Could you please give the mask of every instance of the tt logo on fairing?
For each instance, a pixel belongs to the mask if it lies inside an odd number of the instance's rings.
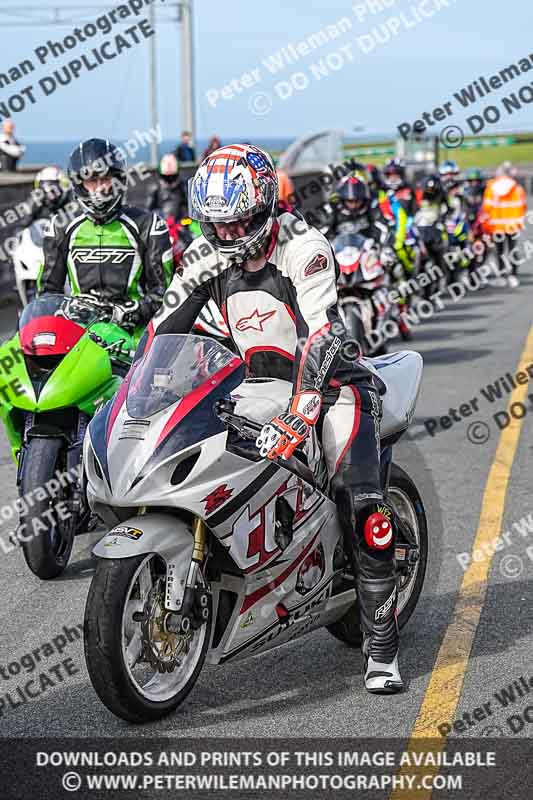
[[[74,248],[72,252],[72,258],[76,261],[82,264],[121,264],[136,254],[135,249],[113,248],[107,248]]]
[[[261,332],[265,331],[263,327],[266,321],[272,317],[277,312],[274,310],[260,314],[257,308],[255,309],[252,314],[247,317],[243,317],[238,320],[235,326],[240,333],[249,330],[255,330]]]
[[[243,510],[235,522],[233,528],[233,538],[230,550],[239,547],[240,543],[247,543],[247,548],[243,554],[247,564],[246,570],[260,566],[270,559],[273,554],[279,551],[275,536],[275,507],[277,496],[275,495],[269,502],[253,514],[249,505]]]

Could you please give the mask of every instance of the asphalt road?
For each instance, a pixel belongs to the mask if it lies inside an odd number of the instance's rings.
[[[408,691],[393,697],[372,697],[363,689],[361,656],[321,631],[241,664],[205,668],[192,694],[178,712],[159,723],[135,728],[113,717],[101,704],[91,686],[85,666],[81,638],[68,643],[62,655],[50,656],[40,670],[70,657],[71,673],[31,701],[14,708],[4,707],[0,717],[0,736],[176,736],[180,737],[235,736],[393,736],[410,737],[434,669],[440,645],[451,622],[464,573],[458,554],[470,553],[479,522],[482,499],[500,435],[492,414],[505,408],[505,397],[490,404],[480,390],[508,372],[514,374],[533,320],[533,271],[530,263],[522,267],[522,286],[518,289],[486,288],[448,306],[420,325],[411,346],[424,355],[425,373],[411,438],[396,448],[396,460],[416,478],[425,501],[431,531],[431,550],[428,577],[420,602],[401,638],[401,667]],[[513,710],[505,709],[492,697],[511,681],[533,674],[533,619],[528,583],[533,574],[533,556],[526,554],[533,537],[521,536],[512,524],[533,511],[529,463],[533,424],[533,405],[528,405],[508,488],[502,530],[510,530],[505,547],[495,554],[489,577],[487,595],[474,638],[456,718],[491,701],[491,717],[455,734],[459,736],[482,735],[490,723],[506,735],[530,736],[530,725],[513,734],[506,719]],[[61,635],[63,627],[82,623],[85,600],[93,571],[91,549],[97,535],[78,537],[69,568],[61,579],[44,584],[30,574],[19,551],[0,554],[1,615],[0,668]],[[15,469],[8,454],[4,434],[0,430],[0,495],[2,504],[15,500]],[[479,410],[430,436],[423,421],[445,415],[477,398]],[[22,674],[0,678],[0,697],[24,682]],[[489,440],[484,444],[470,442],[467,435],[480,437],[482,428],[467,428],[474,420],[488,424]],[[14,321],[5,309],[0,317],[4,336]],[[514,704],[517,713],[529,702],[525,696]],[[2,522],[0,536],[7,542],[8,523]]]

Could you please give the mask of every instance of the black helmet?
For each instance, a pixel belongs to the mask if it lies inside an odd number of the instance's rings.
[[[431,201],[438,201],[443,199],[443,195],[444,193],[442,183],[440,176],[435,174],[425,176],[421,181],[420,184],[423,199]]]
[[[68,174],[71,181],[74,193],[83,209],[92,220],[98,224],[103,224],[110,221],[117,216],[121,209],[127,186],[127,167],[125,158],[121,151],[107,140],[99,139],[90,139],[80,144],[71,154],[68,166]],[[104,193],[100,191],[90,192],[84,187],[84,181],[110,175],[113,179],[110,191]]]
[[[473,182],[466,183],[463,189],[463,199],[466,205],[470,207],[475,208],[481,205],[483,198],[483,187],[472,181]]]
[[[405,166],[402,160],[397,158],[395,158],[388,161],[383,170],[384,177],[387,188],[394,190],[398,189],[406,183],[406,175]]]
[[[339,185],[337,193],[340,201],[346,211],[350,211],[356,215],[361,216],[367,212],[370,205],[370,193],[368,185],[357,177],[350,176],[343,179]],[[350,202],[353,204],[351,209],[346,202]]]

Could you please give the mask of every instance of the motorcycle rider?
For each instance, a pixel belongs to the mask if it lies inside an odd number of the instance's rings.
[[[408,276],[413,273],[415,266],[415,255],[412,248],[406,244],[409,227],[417,207],[415,189],[407,182],[405,167],[401,159],[392,159],[385,166],[383,172],[385,188],[379,191],[379,206],[383,216],[395,226],[396,234],[394,242],[394,250]]]
[[[174,154],[170,153],[162,156],[158,169],[158,182],[148,195],[147,206],[148,210],[160,213],[167,222],[173,253],[174,266],[179,265],[182,254],[192,241],[194,237],[188,224],[183,224],[188,212],[187,191],[179,176],[179,162]]]
[[[31,194],[29,204],[30,210],[24,225],[29,225],[40,219],[49,219],[55,214],[64,213],[66,224],[79,214],[79,206],[73,199],[72,193],[68,187],[68,180],[61,169],[56,166],[50,166],[38,171],[34,183],[34,190]]]
[[[436,208],[440,216],[444,216],[449,211],[446,200],[446,193],[439,174],[435,173],[426,175],[420,180],[421,199],[420,204],[421,209],[429,207]]]
[[[333,214],[327,234],[328,239],[332,239],[339,233],[343,231],[343,226],[353,232],[372,239],[379,244],[385,240],[390,230],[390,226],[380,213],[379,209],[373,209],[370,189],[366,181],[361,178],[349,175],[341,179],[336,190],[337,201],[333,207]]]
[[[466,215],[471,226],[475,226],[479,225],[479,216],[481,209],[485,187],[486,183],[481,170],[477,168],[473,168],[467,171],[464,179],[462,196],[463,200],[463,208]]]
[[[430,239],[425,239],[424,244],[430,256],[441,270],[443,274],[447,274],[447,267],[444,256],[448,243],[448,235],[443,220],[448,209],[446,195],[439,173],[425,175],[420,182],[421,195],[420,212],[429,209],[434,210],[436,223],[433,227],[434,236]]]
[[[127,168],[125,160],[119,149],[107,140],[91,139],[80,144],[70,155],[68,171],[74,194],[80,205],[82,213],[65,228],[58,225],[54,216],[44,237],[44,260],[38,280],[38,292],[63,292],[67,275],[73,295],[90,293],[100,298],[114,303],[113,321],[125,328],[132,328],[147,322],[160,306],[164,292],[173,271],[172,254],[166,222],[154,213],[124,205],[127,183]]]
[[[153,188],[148,197],[147,208],[151,211],[158,211],[165,219],[171,217],[177,221],[187,216],[187,191],[179,176],[179,162],[174,154],[169,153],[162,157],[158,168],[158,184]]]
[[[445,197],[446,203],[450,212],[454,214],[459,214],[462,209],[462,183],[460,170],[457,164],[454,160],[446,160],[439,166],[439,173]]]
[[[138,353],[146,352],[154,335],[189,332],[200,310],[212,298],[224,316],[234,342],[251,375],[286,379],[293,383],[293,395],[287,410],[264,426],[256,442],[263,457],[287,459],[306,439],[313,425],[318,427],[349,552],[358,563],[357,578],[364,643],[366,688],[372,692],[396,692],[404,688],[398,666],[397,591],[394,560],[394,523],[391,509],[384,502],[380,478],[380,432],[381,402],[376,380],[354,353],[338,314],[336,281],[339,273],[330,245],[322,233],[288,212],[277,215],[278,191],[276,172],[270,156],[252,145],[228,145],[211,154],[199,167],[189,186],[189,214],[200,223],[203,234],[185,253],[183,272],[176,274],[159,311],[139,344]],[[201,258],[186,257],[194,250]]]

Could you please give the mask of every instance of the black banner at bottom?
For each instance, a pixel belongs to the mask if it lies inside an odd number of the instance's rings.
[[[355,798],[406,800],[453,798],[468,800],[518,800],[530,796],[533,773],[530,739],[417,739],[413,740],[336,738],[261,739],[109,738],[55,738],[11,739],[0,739],[0,799],[7,800],[86,798],[93,800],[108,798],[190,798],[194,800],[222,797],[243,800],[254,798],[334,799]]]

